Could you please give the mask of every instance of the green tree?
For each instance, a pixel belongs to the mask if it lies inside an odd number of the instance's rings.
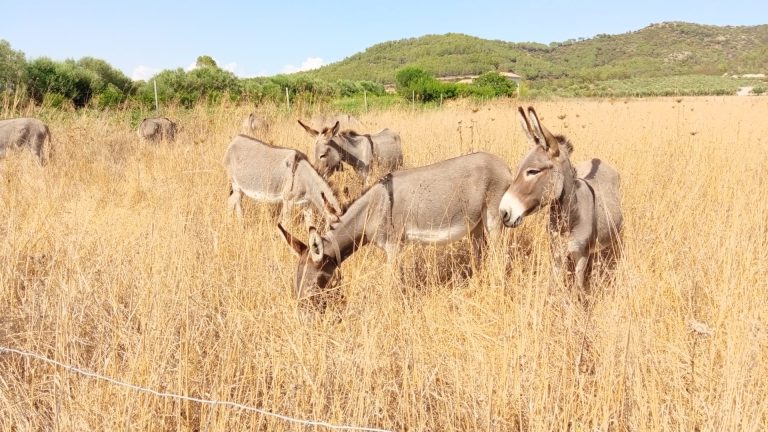
[[[16,89],[15,88],[26,81],[26,62],[24,53],[20,51],[16,51],[12,49],[10,43],[4,40],[0,40],[0,91]]]
[[[107,84],[111,84],[123,93],[130,93],[133,84],[132,80],[121,71],[113,67],[107,62],[103,60],[91,57],[84,57],[77,61],[77,66],[93,72],[98,76],[104,84],[103,89],[96,89],[99,93],[106,88]]]
[[[515,93],[516,87],[514,82],[496,72],[487,72],[478,77],[472,84],[475,87],[482,89],[488,89],[490,94],[493,96],[511,96]]]
[[[214,68],[218,68],[218,66],[214,59],[210,56],[206,55],[202,55],[197,57],[196,62],[196,67],[199,68],[208,68],[206,67]]]
[[[425,81],[432,77],[424,70],[418,67],[413,66],[409,66],[398,71],[395,77],[397,92],[404,96],[410,96],[412,88],[417,82]]]

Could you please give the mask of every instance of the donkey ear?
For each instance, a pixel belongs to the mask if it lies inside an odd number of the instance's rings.
[[[331,134],[330,136],[332,137],[338,134],[340,127],[340,122],[337,120],[333,127],[331,129]]]
[[[557,139],[541,124],[533,107],[529,105],[528,112],[530,121],[539,137],[543,138],[542,146],[547,150],[551,157],[555,157],[559,156],[559,144]]]
[[[281,224],[278,223],[278,228],[280,231],[282,236],[291,248],[295,255],[299,257],[304,254],[304,252],[309,248],[304,243],[294,237],[283,228]]]
[[[339,222],[339,218],[342,213],[341,209],[334,205],[330,203],[324,192],[321,192],[321,196],[323,201],[324,208],[328,217],[330,222],[334,223]]]
[[[314,227],[310,227],[309,238],[309,253],[310,257],[314,263],[319,263],[323,260],[324,252],[323,242],[320,235]]]
[[[527,117],[523,108],[518,106],[518,117],[523,130],[527,137],[529,141],[532,145],[536,145],[539,143],[539,139],[535,135],[531,127],[531,125]]]
[[[319,133],[319,132],[311,127],[305,124],[300,120],[297,120],[300,125],[304,128],[307,133],[314,137],[315,137],[320,134]]]

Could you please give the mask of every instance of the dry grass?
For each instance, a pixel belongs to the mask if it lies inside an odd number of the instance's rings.
[[[48,113],[58,159],[41,169],[28,154],[11,154],[0,166],[0,344],[34,352],[142,386],[193,396],[234,401],[297,417],[402,430],[575,430],[765,430],[768,426],[768,210],[765,189],[768,184],[768,108],[763,98],[703,98],[632,100],[565,100],[535,104],[546,126],[573,139],[576,160],[599,155],[622,172],[625,219],[624,254],[612,284],[597,284],[591,303],[584,308],[572,293],[549,280],[549,253],[541,214],[505,236],[522,246],[511,253],[504,247],[491,251],[484,269],[472,278],[442,277],[444,255],[429,248],[416,251],[416,265],[405,266],[399,279],[386,270],[382,251],[366,247],[343,264],[346,304],[311,320],[301,312],[290,292],[295,261],[261,205],[247,205],[243,228],[224,212],[228,186],[220,161],[247,108],[169,112],[183,126],[177,143],[154,146],[139,143],[126,114]],[[248,412],[151,397],[8,354],[0,354],[0,430],[309,430]],[[438,111],[373,113],[360,117],[372,131],[385,125],[401,132],[408,166],[422,165],[473,150],[493,151],[514,165],[527,148],[510,102],[479,106],[453,105]],[[311,141],[292,117],[278,116],[272,138],[277,144],[307,149]]]

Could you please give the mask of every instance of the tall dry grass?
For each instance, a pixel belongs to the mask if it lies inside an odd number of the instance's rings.
[[[296,417],[399,430],[575,430],[765,430],[768,426],[768,214],[767,193],[768,108],[764,98],[704,98],[629,100],[569,100],[535,103],[545,125],[572,138],[576,161],[598,155],[621,171],[625,219],[624,254],[611,283],[597,282],[589,303],[578,303],[575,294],[550,280],[550,258],[542,215],[530,218],[520,229],[505,231],[506,245],[490,251],[483,269],[470,278],[444,274],[446,255],[429,247],[413,251],[415,264],[392,276],[381,251],[367,246],[342,265],[346,303],[309,320],[291,295],[295,260],[276,232],[269,209],[248,204],[242,226],[225,212],[228,183],[220,163],[228,142],[238,130],[246,109],[228,107],[168,112],[182,126],[177,143],[154,146],[138,142],[127,113],[45,113],[53,133],[57,160],[41,169],[27,153],[12,153],[0,165],[0,346],[23,349],[147,388],[210,399],[228,400]],[[241,410],[154,397],[85,377],[30,359],[0,352],[0,430],[300,430],[309,429]],[[401,132],[408,167],[426,164],[474,150],[493,151],[514,166],[527,149],[511,102],[486,105],[451,105],[440,110],[376,112],[360,117],[371,131],[386,126]],[[311,140],[291,117],[277,113],[271,138],[276,144],[308,150]],[[292,230],[306,239],[299,223]]]

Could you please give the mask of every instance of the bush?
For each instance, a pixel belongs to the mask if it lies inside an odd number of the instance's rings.
[[[87,105],[93,95],[104,86],[104,81],[94,72],[78,66],[72,59],[64,62],[56,62],[44,57],[28,63],[26,72],[29,79],[29,88],[30,96],[38,103],[42,102],[46,94],[51,93],[62,95],[71,100],[75,107],[79,108]]]
[[[435,80],[427,72],[420,68],[416,67],[407,67],[402,69],[396,73],[396,85],[397,91],[402,97],[410,98],[415,90],[415,87],[422,87],[426,85],[430,79]]]
[[[47,93],[43,96],[42,101],[43,106],[57,109],[68,108],[71,106],[71,101],[66,96],[56,93]]]
[[[100,108],[117,107],[124,100],[124,96],[123,92],[112,83],[108,83],[104,90],[98,95],[97,102],[97,106]]]
[[[515,94],[516,88],[516,84],[512,81],[496,72],[487,72],[478,77],[472,84],[475,88],[482,89],[480,92],[489,97],[500,96],[511,96]]]
[[[398,72],[396,79],[397,90],[399,94],[407,99],[415,98],[422,102],[430,102],[442,99],[450,99],[459,96],[459,86],[454,83],[441,82],[421,69],[416,67],[408,67]]]
[[[26,75],[26,63],[24,53],[20,51],[14,51],[6,40],[0,40],[0,91],[9,90],[14,90],[16,86],[25,82],[27,78]]]

